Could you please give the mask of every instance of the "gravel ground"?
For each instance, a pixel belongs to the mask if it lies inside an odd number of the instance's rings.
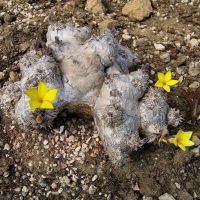
[[[85,199],[143,200],[164,199],[171,200],[175,199],[180,200],[200,199],[200,164],[199,160],[200,140],[200,105],[198,104],[200,96],[200,0],[194,0],[155,0],[151,0],[152,12],[150,16],[141,21],[121,14],[124,6],[129,1],[121,0],[105,0],[100,3],[98,8],[90,9],[90,5],[95,1],[77,0],[73,1],[59,0],[40,1],[30,0],[25,1],[19,0],[0,1],[0,55],[1,59],[0,70],[0,83],[1,87],[8,81],[13,82],[20,79],[20,71],[18,65],[19,58],[29,50],[32,40],[39,35],[45,42],[45,35],[47,31],[49,16],[60,22],[70,22],[77,26],[89,26],[96,35],[110,27],[118,41],[139,54],[142,63],[150,63],[150,86],[154,84],[157,79],[156,73],[172,70],[174,79],[179,79],[179,84],[174,87],[168,95],[168,102],[171,107],[179,109],[184,120],[179,127],[170,129],[170,134],[175,134],[180,129],[187,131],[193,131],[193,139],[195,146],[184,152],[172,145],[154,143],[147,145],[132,154],[130,162],[121,168],[115,168],[110,162],[104,151],[93,121],[82,119],[78,116],[71,116],[64,111],[55,119],[52,130],[32,130],[20,131],[14,121],[7,118],[0,111],[0,199],[26,199],[30,200],[45,199],[74,199],[78,200]],[[96,13],[100,9],[103,14]]]

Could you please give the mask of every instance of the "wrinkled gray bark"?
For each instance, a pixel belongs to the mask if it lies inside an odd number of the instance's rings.
[[[19,64],[21,70],[22,76],[20,81],[13,83],[7,82],[1,90],[1,98],[0,103],[1,109],[17,122],[17,124],[23,129],[28,127],[37,128],[48,126],[65,107],[71,112],[93,116],[96,124],[104,147],[107,153],[114,164],[121,166],[130,154],[132,150],[136,150],[147,140],[153,141],[157,135],[161,135],[167,128],[167,121],[176,126],[180,120],[175,124],[173,119],[179,115],[176,111],[172,110],[168,112],[169,110],[164,93],[159,90],[151,88],[140,103],[139,101],[143,96],[148,87],[148,77],[147,73],[144,69],[140,69],[133,71],[138,64],[138,56],[117,42],[111,33],[102,34],[98,37],[93,37],[91,31],[87,27],[77,28],[69,24],[64,24],[54,23],[48,28],[46,45],[51,49],[52,55],[37,56],[35,49],[30,51],[20,59]],[[49,89],[55,88],[59,88],[56,99],[53,102],[54,110],[30,110],[28,103],[29,98],[24,93],[25,90],[36,86],[40,80],[47,84]],[[38,123],[36,118],[40,114],[43,118],[42,123]],[[144,139],[140,139],[139,128],[143,134]]]

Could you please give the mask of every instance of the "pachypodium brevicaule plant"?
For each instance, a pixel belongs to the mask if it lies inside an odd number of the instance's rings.
[[[194,145],[194,141],[193,143],[190,139],[192,135],[192,131],[185,132],[181,130],[179,130],[177,134],[171,138],[170,138],[167,140],[166,140],[161,137],[160,142],[164,142],[166,143],[168,142],[174,144],[174,145],[179,147],[184,151],[187,149],[184,147],[192,146]],[[176,85],[179,81],[177,80],[172,80],[172,75],[171,71],[167,71],[166,74],[164,74],[160,72],[157,73],[158,79],[158,80],[155,84],[156,87],[163,88],[165,91],[170,92],[170,86]]]
[[[37,88],[31,88],[25,91],[24,93],[30,98],[29,103],[30,109],[33,110],[37,108],[44,109],[53,109],[54,107],[52,103],[51,103],[56,97],[56,95],[58,91],[58,89],[56,88],[49,90],[45,83],[44,83],[41,81],[39,81],[38,86]]]

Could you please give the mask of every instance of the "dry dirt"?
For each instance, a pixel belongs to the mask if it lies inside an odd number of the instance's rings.
[[[61,134],[51,130],[44,130],[38,131],[32,130],[20,131],[1,111],[0,116],[0,199],[4,200],[9,199],[74,199],[79,200],[84,199],[93,200],[102,199],[127,200],[152,199],[157,199],[165,193],[172,195],[175,199],[180,200],[200,199],[200,165],[199,156],[190,151],[193,147],[184,152],[172,145],[155,143],[146,145],[132,154],[130,161],[120,168],[115,168],[109,160],[102,148],[100,142],[96,141],[87,153],[84,163],[76,161],[68,166],[64,165],[67,160],[63,157],[55,158],[56,152],[64,148],[65,142],[60,138]],[[85,2],[76,0],[77,4],[70,6],[64,11],[63,7],[69,1],[58,1],[30,0],[26,3],[35,6],[35,5],[49,4],[42,8],[43,12],[52,16],[56,21],[77,23],[81,26],[90,26],[96,35],[100,32],[98,24],[109,17],[117,21],[113,32],[117,40],[140,55],[142,63],[150,63],[150,86],[156,81],[156,71],[164,72],[168,69],[172,69],[174,79],[183,79],[168,95],[168,102],[171,107],[179,109],[184,119],[180,126],[169,130],[173,136],[180,129],[187,131],[193,131],[193,135],[200,137],[200,123],[198,119],[200,107],[194,108],[194,99],[198,99],[199,92],[188,88],[194,82],[200,83],[200,75],[193,76],[189,72],[190,63],[200,61],[200,38],[199,1],[163,0],[152,1],[153,13],[149,18],[141,22],[134,20],[130,21],[128,17],[122,16],[121,11],[126,2],[125,0],[116,1],[104,0],[103,3],[107,10],[106,14],[101,16],[92,14],[84,10]],[[29,49],[31,42],[38,35],[45,40],[48,23],[43,17],[38,16],[34,19],[37,23],[24,24],[23,29],[18,29],[20,22],[14,23],[19,19],[23,19],[24,16],[10,11],[4,2],[0,2],[0,13],[5,12],[14,17],[10,21],[0,15],[0,53],[1,59],[0,72],[5,72],[0,80],[1,88],[8,79],[15,81],[20,78],[20,72],[16,61]],[[54,121],[53,129],[58,129],[62,124],[69,135],[73,135],[81,140],[85,140],[96,131],[93,121],[84,120],[75,115],[71,116],[64,112]],[[170,62],[164,63],[159,56],[162,52],[155,50],[154,43],[164,44],[165,48],[164,52],[170,52]],[[70,179],[68,185],[62,185],[60,179],[66,176]],[[130,41],[123,39],[122,34],[127,31],[131,37]],[[197,39],[199,43],[196,47],[191,47],[191,39]],[[85,126],[85,139],[77,133]],[[16,1],[10,7],[14,7],[19,4],[23,5],[23,1]],[[92,147],[99,149],[94,156]],[[94,191],[83,190],[87,186]],[[94,174],[98,176],[96,180],[92,181]],[[53,141],[58,135],[58,141]]]

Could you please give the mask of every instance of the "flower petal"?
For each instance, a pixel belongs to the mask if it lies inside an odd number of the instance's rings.
[[[164,85],[163,87],[165,91],[166,90],[168,92],[170,92],[170,87],[168,85]]]
[[[166,84],[170,86],[172,86],[178,83],[180,81],[176,80],[169,80],[169,82],[168,80]]]
[[[164,83],[165,77],[165,75],[163,73],[159,72],[157,73],[158,77],[158,80],[162,83]]]
[[[165,73],[165,78],[164,79],[165,83],[169,81],[170,79],[171,81],[171,71],[167,71],[166,75]]]
[[[163,87],[163,83],[158,80],[155,84],[156,87],[161,87],[162,88]]]
[[[48,101],[53,101],[55,98],[58,91],[58,89],[52,89],[48,91],[43,98],[44,102],[45,100]]]
[[[175,136],[174,142],[173,142],[176,147],[178,145],[178,141],[176,137]]]
[[[173,143],[174,145],[174,142],[175,138],[169,138],[168,141],[169,143]]]
[[[43,101],[41,105],[40,106],[41,109],[53,109],[54,108],[52,104],[48,101]]]
[[[186,151],[186,149],[184,145],[180,144],[177,145],[184,151]]]
[[[189,140],[181,140],[181,144],[185,146],[193,146],[194,144],[195,143]]]
[[[40,108],[41,104],[40,102],[32,100],[29,100],[29,105],[31,110],[38,108]]]
[[[182,139],[185,140],[189,140],[191,137],[193,132],[191,131],[185,132],[181,130],[179,130],[177,134],[177,137]]]
[[[48,89],[46,85],[41,81],[38,83],[38,93],[40,98],[42,99],[48,91]]]
[[[23,92],[31,99],[37,101],[39,101],[40,97],[39,99],[38,90],[35,88],[31,88]]]

